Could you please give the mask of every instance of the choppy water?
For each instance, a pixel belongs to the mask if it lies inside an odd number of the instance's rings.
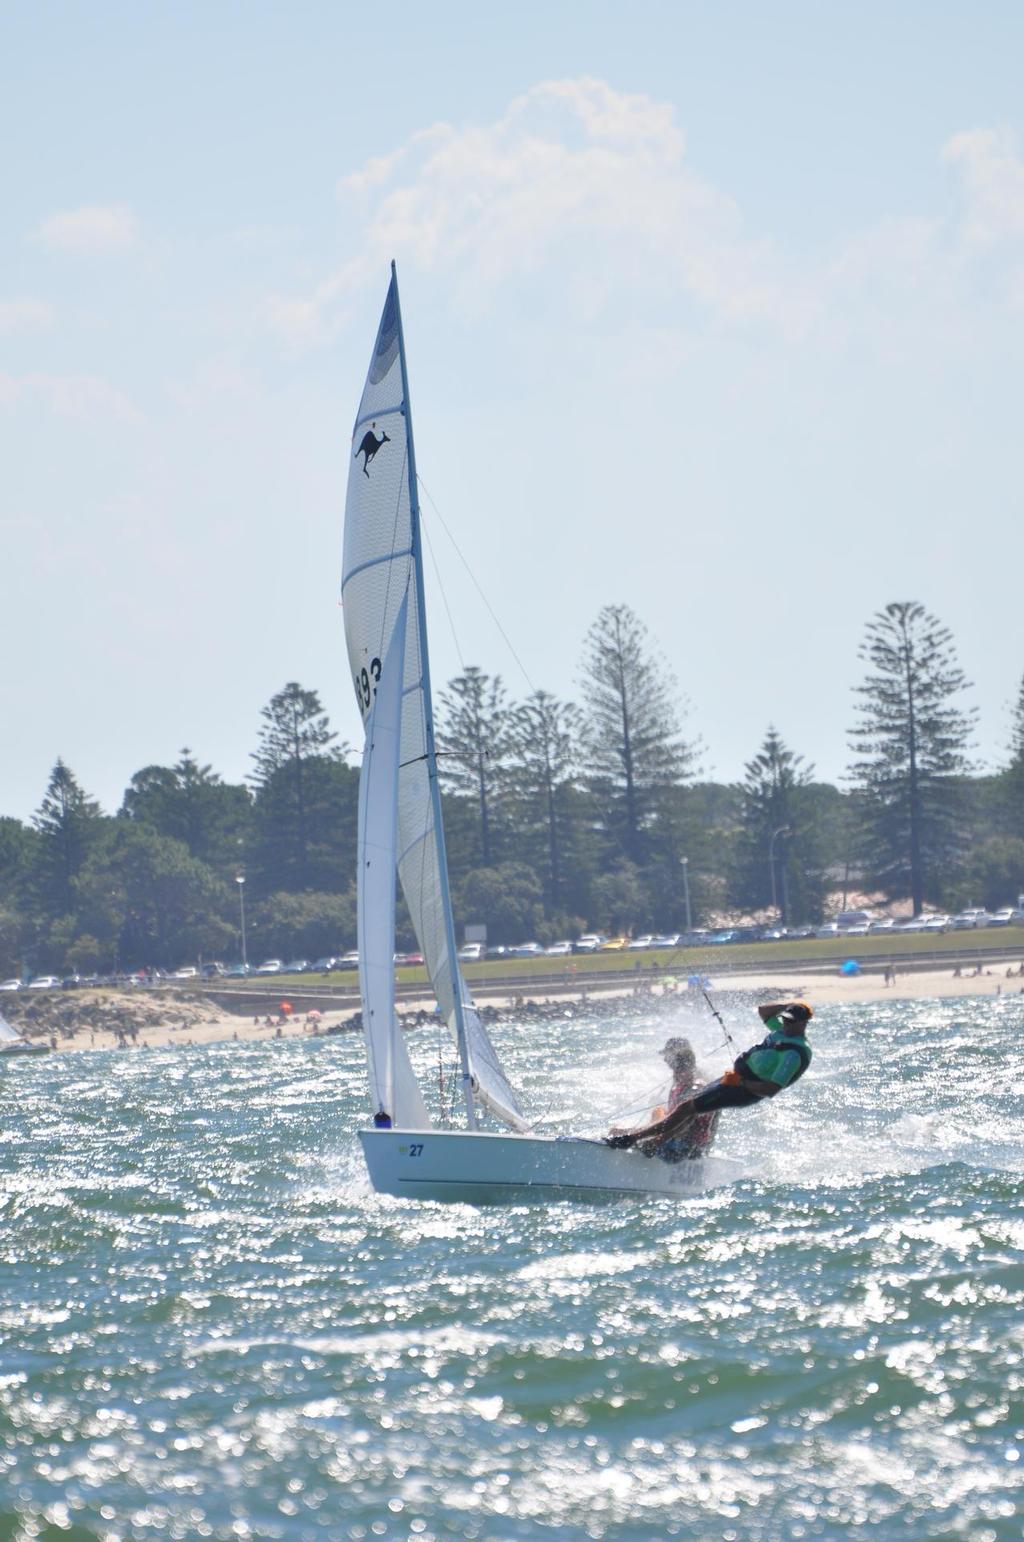
[[[770,1109],[727,1115],[719,1149],[749,1161],[748,1178],[695,1200],[483,1210],[384,1200],[367,1191],[352,1128],[366,1113],[361,1048],[354,1039],[58,1056],[6,1065],[0,1083],[0,1538],[600,1538],[1019,1538],[1024,1530],[1024,1232],[1020,1090],[1024,1080],[1024,997],[989,1002],[825,1009],[816,1017],[813,1071]],[[510,1064],[535,1101],[589,1126],[655,1082],[666,1023],[505,1029]],[[432,1029],[414,1040],[421,1064],[437,1069]]]

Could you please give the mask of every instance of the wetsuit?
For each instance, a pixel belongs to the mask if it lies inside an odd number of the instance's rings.
[[[811,1049],[804,1034],[796,1034],[776,1016],[765,1019],[769,1032],[763,1041],[740,1055],[734,1063],[733,1070],[727,1077],[712,1083],[693,1099],[692,1106],[697,1114],[733,1107],[745,1107],[760,1101],[766,1095],[750,1084],[754,1082],[772,1083],[781,1090],[793,1084],[807,1069],[811,1060]]]

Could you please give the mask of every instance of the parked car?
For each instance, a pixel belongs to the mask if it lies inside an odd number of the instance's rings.
[[[951,923],[952,918],[947,915],[937,914],[925,918],[924,930],[929,931],[936,931],[943,932],[949,928]]]
[[[294,960],[286,964],[282,972],[290,974],[308,972],[310,968],[310,961],[303,959],[298,960]]]
[[[991,926],[1006,926],[1012,924],[1015,914],[1013,907],[1006,906],[999,909],[989,915],[987,924]]]
[[[60,986],[64,989],[75,989],[79,987],[83,984],[83,977],[76,973],[74,973],[62,978]]]
[[[503,958],[509,956],[511,950],[505,945],[493,945],[487,947],[485,955],[488,958]]]
[[[283,962],[279,959],[268,959],[259,965],[256,970],[256,975],[274,975],[283,972]]]
[[[628,946],[628,939],[625,937],[616,937],[601,942],[597,950],[603,952],[622,951]]]
[[[211,979],[225,976],[227,972],[226,966],[220,962],[215,961],[203,965],[201,972],[203,979]]]
[[[20,978],[12,978],[0,982],[0,991],[17,991],[21,989],[22,983]]]
[[[968,907],[953,917],[951,924],[953,929],[973,929],[988,924],[988,913],[983,907]]]
[[[835,921],[840,931],[846,934],[857,934],[862,935],[865,933],[853,931],[856,928],[869,928],[872,918],[869,912],[862,910],[844,910],[837,914]]]
[[[869,933],[873,935],[883,933],[890,932],[895,929],[896,924],[895,920],[890,917],[876,919],[869,924]]]
[[[358,967],[359,961],[359,955],[358,950],[351,950],[340,957],[337,962],[340,969],[349,969]]]
[[[483,942],[475,941],[465,943],[458,949],[457,956],[458,960],[463,963],[478,962],[484,958],[486,950]]]
[[[562,940],[554,943],[545,948],[544,952],[546,956],[557,957],[561,957],[571,955],[572,951],[572,943],[567,940]]]
[[[424,963],[423,955],[417,951],[406,954],[406,964],[412,966],[422,966]]]
[[[337,965],[338,961],[335,956],[324,956],[314,961],[310,972],[327,973],[331,972]]]
[[[813,934],[816,938],[823,939],[834,939],[838,937],[839,933],[839,929],[838,924],[834,921],[823,923],[815,928]]]
[[[177,980],[188,980],[197,978],[199,974],[198,969],[194,966],[182,966],[173,972],[171,978]]]
[[[224,973],[226,978],[244,978],[249,976],[252,972],[252,966],[240,963],[236,963],[226,967]]]
[[[653,946],[654,942],[653,934],[644,934],[629,941],[626,946],[628,951],[637,951],[646,950]]]
[[[51,975],[38,976],[30,982],[28,989],[37,990],[59,988],[61,983],[59,978]]]
[[[515,945],[509,949],[511,955],[517,957],[536,957],[542,955],[543,951],[540,944],[534,941]]]
[[[671,949],[679,946],[681,939],[679,934],[665,934],[663,935],[657,935],[652,938],[651,947],[657,949]]]
[[[606,940],[601,934],[584,934],[577,939],[574,945],[575,951],[582,953],[596,952]]]

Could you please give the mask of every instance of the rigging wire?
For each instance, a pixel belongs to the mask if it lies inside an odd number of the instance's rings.
[[[451,631],[456,652],[462,672],[466,672],[466,666],[443,580],[439,563],[431,541],[429,529],[426,522],[422,518],[421,510],[420,527],[424,535],[438,586]],[[422,487],[422,481],[418,478]]]
[[[451,543],[479,594],[493,622],[525,680],[531,692],[536,694],[536,688],[466,557],[463,553],[442,515],[440,509],[419,473],[417,473],[417,482],[430,503]]]
[[[725,1039],[733,1051],[737,1054],[736,1046],[722,1016],[714,1005],[707,990],[701,986],[702,995],[709,1008],[721,1027],[725,1035]]]

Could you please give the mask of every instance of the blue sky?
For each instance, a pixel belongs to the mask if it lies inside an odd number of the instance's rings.
[[[632,604],[675,673],[707,775],[735,778],[771,723],[828,778],[843,771],[864,623],[889,599],[920,599],[952,628],[981,713],[978,757],[997,765],[1024,665],[1018,617],[1022,471],[1018,400],[1024,311],[1024,147],[1019,79],[1024,13],[1012,5],[388,5],[97,4],[0,4],[0,123],[4,148],[0,254],[0,528],[4,581],[0,812],[28,816],[58,754],[111,810],[135,768],[172,761],[183,744],[232,780],[246,774],[263,704],[290,678],[319,690],[343,739],[357,741],[337,598],[348,439],[393,255],[399,261],[421,475],[535,685],[573,696],[584,634],[602,604]],[[458,642],[428,567],[435,682],[473,662],[528,690],[428,503],[426,512]]]

